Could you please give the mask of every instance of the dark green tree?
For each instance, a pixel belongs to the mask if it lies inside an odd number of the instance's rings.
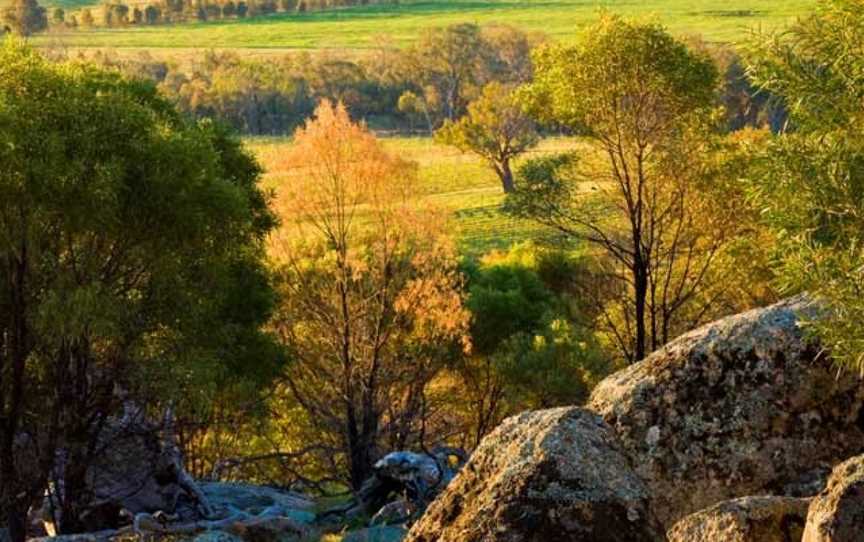
[[[5,25],[14,33],[25,37],[44,30],[48,27],[48,19],[46,9],[40,6],[36,0],[13,0],[10,6],[6,7],[2,12],[2,19]]]
[[[27,509],[44,492],[57,449],[63,449],[68,460],[58,484],[63,484],[61,533],[80,531],[83,506],[87,501],[86,472],[101,450],[96,444],[107,421],[118,413],[124,399],[115,389],[157,408],[161,400],[182,403],[192,396],[204,401],[211,382],[219,376],[273,374],[281,361],[260,328],[270,304],[251,301],[268,295],[269,279],[261,261],[263,239],[274,223],[266,196],[257,186],[260,170],[252,158],[223,130],[208,124],[192,124],[177,114],[153,86],[80,64],[52,64],[14,39],[0,47],[0,471],[0,526],[17,542],[25,539]]]
[[[65,12],[62,8],[56,7],[52,12],[52,22],[59,25],[65,23]]]

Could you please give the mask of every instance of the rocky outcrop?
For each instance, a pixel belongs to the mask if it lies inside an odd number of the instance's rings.
[[[804,335],[799,325],[799,314],[815,314],[814,307],[801,297],[765,308],[722,319],[683,336],[638,363],[603,380],[594,391],[588,405],[615,430],[638,475],[649,485],[658,518],[669,528],[681,517],[722,501],[747,495],[797,493],[804,495],[819,485],[819,476],[837,462],[864,449],[861,415],[864,389],[859,378],[839,372]]]
[[[797,542],[801,540],[809,503],[808,499],[788,497],[757,496],[755,497],[744,497],[720,503],[709,508],[686,517],[677,523],[667,534],[669,542]]]
[[[521,542],[563,540],[602,542],[652,542],[662,540],[663,535],[649,509],[647,488],[631,469],[611,430],[597,415],[578,408],[559,408],[522,414],[508,419],[483,440],[461,472],[431,505],[423,516],[410,530],[405,540],[412,542],[465,542],[480,541]]]
[[[825,490],[813,499],[809,509],[803,542],[864,542],[864,454],[848,460],[835,467]]]

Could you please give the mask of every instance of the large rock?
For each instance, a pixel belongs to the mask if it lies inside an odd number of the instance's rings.
[[[835,467],[825,490],[813,500],[809,509],[803,542],[864,542],[864,454],[848,460]]]
[[[408,533],[406,540],[412,542],[463,542],[482,541],[519,542],[563,540],[601,542],[653,542],[664,538],[649,510],[647,488],[631,469],[612,432],[597,415],[578,408],[559,408],[522,414],[508,419],[483,440],[461,472],[438,497]]]
[[[668,542],[799,542],[802,536],[809,503],[808,499],[788,497],[756,496],[745,497],[723,502],[684,518],[673,527],[668,534]]]
[[[815,309],[803,298],[798,298],[723,319],[684,335],[642,361],[601,381],[592,394],[588,407],[601,415],[616,431],[637,472],[650,487],[657,516],[668,528],[683,516],[731,498],[762,494],[807,493],[807,487],[819,487],[818,476],[839,461],[864,450],[864,434],[860,421],[864,391],[860,378],[839,372],[801,332],[799,314],[815,315]]]

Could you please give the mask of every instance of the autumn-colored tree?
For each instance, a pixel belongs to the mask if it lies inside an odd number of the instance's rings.
[[[294,145],[282,164],[286,178],[278,200],[283,227],[272,251],[279,264],[283,301],[273,325],[295,360],[285,379],[292,396],[317,436],[310,449],[322,463],[335,463],[352,487],[357,490],[372,472],[373,463],[384,449],[394,447],[423,447],[433,436],[428,425],[428,385],[449,357],[459,355],[466,345],[468,314],[463,307],[456,256],[443,227],[440,214],[419,205],[415,197],[416,170],[413,165],[387,153],[367,128],[352,122],[343,106],[322,102],[311,121],[296,132]]]
[[[468,106],[467,114],[457,121],[446,121],[435,137],[441,142],[455,146],[464,152],[473,152],[487,161],[500,179],[504,191],[508,193],[513,192],[515,188],[511,166],[513,159],[538,143],[539,137],[533,120],[523,110],[521,104],[514,98],[510,89],[501,83],[493,82],[484,87],[482,94]]]
[[[90,8],[84,8],[81,12],[81,24],[86,27],[93,26],[95,23],[95,19]]]

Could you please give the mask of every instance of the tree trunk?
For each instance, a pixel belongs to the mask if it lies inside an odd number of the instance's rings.
[[[515,185],[512,172],[510,166],[509,158],[505,158],[500,161],[500,165],[496,169],[500,178],[504,192],[509,194],[515,192]]]
[[[646,301],[648,290],[648,275],[645,263],[644,263],[638,250],[637,249],[633,267],[636,337],[634,349],[633,363],[642,360],[646,354]]]
[[[10,274],[9,292],[12,302],[6,340],[6,355],[5,364],[9,364],[4,388],[0,388],[0,393],[6,393],[8,398],[0,397],[0,485],[0,517],[5,518],[7,533],[12,542],[23,542],[26,538],[26,520],[29,504],[30,492],[25,488],[34,486],[33,480],[22,480],[19,462],[35,458],[16,457],[16,438],[20,429],[25,391],[25,371],[27,359],[29,355],[29,333],[26,317],[26,302],[27,246],[22,243],[19,260],[9,262]]]

